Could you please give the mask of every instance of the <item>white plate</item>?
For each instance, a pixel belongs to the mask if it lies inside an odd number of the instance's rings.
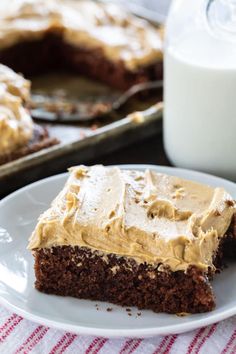
[[[26,250],[28,238],[36,223],[37,217],[49,206],[51,201],[61,189],[68,175],[62,174],[36,182],[12,194],[0,202],[0,226],[8,232],[0,231],[0,302],[10,310],[31,320],[45,325],[58,328],[77,333],[109,337],[146,337],[150,336],[184,332],[222,320],[236,314],[236,264],[232,265],[215,278],[213,282],[217,305],[215,310],[209,313],[178,317],[174,315],[162,314],[156,314],[150,311],[142,311],[141,316],[136,315],[139,311],[135,308],[132,309],[132,316],[128,316],[125,308],[105,303],[80,300],[68,297],[62,297],[42,294],[34,289],[34,282],[33,259],[30,252]],[[224,186],[236,199],[236,184],[213,176],[191,171],[166,167],[138,165],[127,165],[128,168],[143,169],[147,167],[160,172],[175,175],[205,183],[214,186]],[[112,312],[107,311],[108,306],[113,308]],[[99,306],[98,311],[95,304]]]

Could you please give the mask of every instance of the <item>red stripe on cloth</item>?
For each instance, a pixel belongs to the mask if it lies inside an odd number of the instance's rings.
[[[86,351],[85,350],[85,354],[89,354],[94,347],[100,340],[99,336],[98,338],[97,336],[90,344]]]
[[[10,324],[12,320],[15,320],[13,319],[17,317],[16,313],[15,315],[14,313],[13,315],[9,317],[6,321],[0,328],[0,333]]]
[[[98,345],[98,346],[93,353],[93,354],[97,354],[105,344],[108,340],[109,339],[102,338]]]
[[[231,354],[235,354],[236,352],[236,345],[235,345],[230,353]]]
[[[236,329],[235,329],[232,334],[229,340],[226,344],[224,348],[221,353],[222,354],[226,354],[229,349],[231,348],[233,343],[236,338]]]
[[[74,334],[70,334],[70,338],[69,339],[64,345],[59,353],[61,354],[64,353],[64,352],[72,343],[77,337],[78,336]]]
[[[57,351],[64,343],[68,337],[69,333],[65,333],[67,334],[63,335],[57,343],[52,349],[49,354],[55,354]]]
[[[138,339],[137,341],[136,339],[136,343],[134,343],[133,347],[129,350],[128,354],[130,354],[134,352],[138,347],[141,343],[142,341],[142,339]]]
[[[15,354],[21,353],[19,352],[26,348],[26,346],[30,344],[30,343],[38,333],[42,331],[45,328],[41,325],[37,327],[30,335],[20,347],[16,350]]]
[[[199,330],[197,332],[195,336],[192,340],[188,347],[187,352],[187,354],[191,354],[197,342],[201,337],[206,329],[206,327],[204,327]]]
[[[128,348],[129,349],[134,343],[136,343],[137,340],[133,339],[130,339],[126,341],[122,349],[121,349],[119,354],[124,354]]]
[[[163,340],[161,342],[158,347],[154,352],[153,354],[159,354],[160,352],[160,351],[166,343],[167,341],[170,337],[171,336],[165,336]]]
[[[15,328],[23,319],[23,318],[16,315],[15,318],[15,319],[12,324],[0,338],[0,342],[3,342],[11,333]]]
[[[198,354],[204,344],[212,335],[215,331],[218,325],[219,324],[215,324],[211,326],[207,334],[204,336],[203,337],[199,344],[198,345],[195,351],[195,354]]]
[[[178,337],[177,335],[173,335],[170,339],[170,340],[164,352],[162,353],[164,354],[168,354],[173,346],[175,342]]]
[[[49,329],[50,328],[44,328],[35,339],[28,347],[24,352],[24,354],[28,354],[41,340],[45,335]]]

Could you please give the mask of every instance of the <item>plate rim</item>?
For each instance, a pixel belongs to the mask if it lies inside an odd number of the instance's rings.
[[[83,335],[102,336],[100,337],[117,338],[123,337],[130,338],[145,338],[152,337],[156,335],[164,335],[177,334],[191,331],[201,327],[205,326],[224,320],[236,314],[236,305],[230,308],[217,313],[211,312],[205,313],[208,315],[206,319],[204,318],[197,319],[187,323],[172,324],[161,327],[157,327],[129,329],[121,329],[101,328],[64,323],[57,320],[52,320],[39,315],[33,314],[29,311],[25,310],[3,298],[0,290],[0,304],[9,310],[23,317],[28,320],[50,327]],[[236,188],[235,183],[226,179],[209,174],[192,170],[173,167],[150,164],[119,164],[110,166],[117,166],[123,169],[144,169],[148,168],[156,170],[158,169],[160,173],[169,173],[174,175],[174,171],[183,174],[183,178],[190,178],[184,176],[186,173],[191,175],[205,178],[209,178],[213,181],[230,185],[232,188]],[[21,188],[0,200],[0,208],[10,200],[14,198],[19,194],[30,189],[46,183],[52,180],[65,178],[69,174],[67,172],[51,176],[29,184],[22,188]]]

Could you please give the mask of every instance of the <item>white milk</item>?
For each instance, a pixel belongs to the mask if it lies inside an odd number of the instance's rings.
[[[202,170],[226,177],[236,179],[236,42],[234,43],[216,38],[205,28],[196,28],[186,33],[174,44],[167,45],[165,55],[165,88],[164,99],[165,103],[164,126],[165,149],[171,161],[177,166]]]

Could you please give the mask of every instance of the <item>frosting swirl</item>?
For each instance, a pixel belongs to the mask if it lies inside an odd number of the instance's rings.
[[[30,85],[29,81],[25,80],[24,78],[5,66],[0,64],[0,137],[1,135],[0,144],[0,155],[4,155],[9,154],[28,143],[32,137],[33,133],[33,122],[28,112],[23,106],[23,102],[28,99],[29,95]]]
[[[195,265],[205,270],[209,267],[213,268],[213,258],[220,241],[228,228],[236,208],[231,196],[222,188],[214,188],[194,182],[175,177],[156,173],[147,169],[146,172],[122,170],[116,167],[110,167],[96,166],[90,167],[79,166],[70,169],[70,176],[65,186],[47,211],[40,216],[38,223],[30,239],[28,249],[33,249],[65,245],[86,247],[106,253],[114,253],[118,255],[133,258],[138,262],[145,262],[157,265],[161,263],[168,266],[174,271],[187,269],[189,265]]]
[[[31,84],[29,80],[27,80],[22,76],[16,73],[8,67],[4,65],[0,64],[0,82],[1,84],[5,84],[6,91],[11,94],[18,97],[22,98],[23,101],[27,101],[29,98],[30,94],[30,90]]]
[[[97,48],[101,49],[106,57],[113,61],[122,61],[129,70],[135,70],[141,66],[148,65],[162,59],[162,43],[161,32],[146,21],[139,19],[134,16],[128,14],[119,7],[113,4],[103,4],[92,1],[58,0],[12,0],[6,4],[6,0],[2,0],[0,6],[0,48],[4,48],[9,47],[21,41],[42,39],[45,34],[49,32],[57,33],[62,36],[63,40],[73,45],[92,49]]]

